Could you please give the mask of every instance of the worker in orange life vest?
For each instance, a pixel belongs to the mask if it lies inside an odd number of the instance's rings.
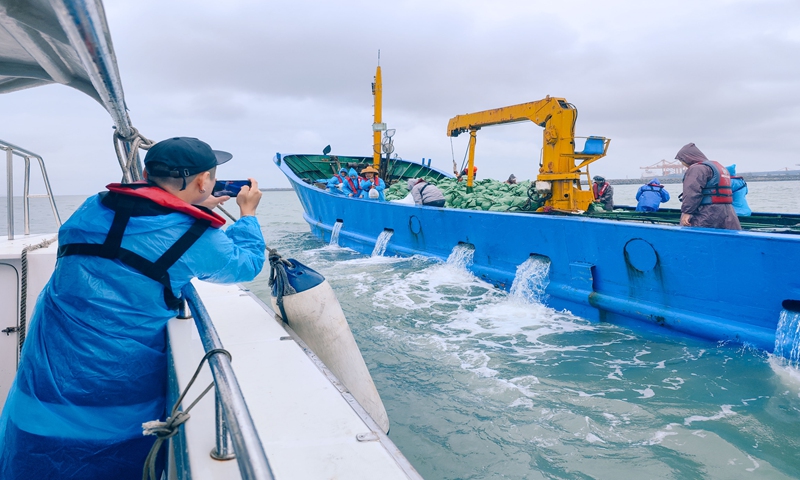
[[[468,171],[468,167],[466,167],[460,172],[462,173],[456,173],[454,170],[454,174],[456,174],[456,178],[457,182],[460,182],[467,177]],[[477,166],[473,166],[473,180],[477,179],[476,178],[478,169]]]
[[[594,183],[592,189],[594,197],[594,201],[603,205],[603,209],[607,211],[612,211],[614,207],[613,198],[613,187],[601,176],[598,175],[593,177]]]
[[[716,161],[710,161],[693,143],[689,143],[680,149],[675,158],[688,167],[683,178],[683,192],[680,197],[682,203],[680,225],[722,229],[741,230],[741,226],[732,205],[733,197],[730,175],[726,168]]]

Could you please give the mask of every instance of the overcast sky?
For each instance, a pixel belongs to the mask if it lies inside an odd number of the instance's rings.
[[[335,154],[369,155],[371,151],[372,97],[370,88],[380,48],[384,85],[384,121],[395,130],[396,153],[406,159],[433,158],[433,166],[450,170],[453,156],[445,128],[451,116],[557,96],[564,97],[579,109],[576,136],[601,135],[612,139],[608,156],[593,166],[591,172],[611,178],[640,177],[642,166],[673,158],[680,146],[692,141],[711,158],[726,164],[737,163],[739,172],[800,168],[800,157],[800,3],[796,0],[707,0],[648,2],[628,0],[494,1],[373,1],[115,0],[105,4],[132,122],[145,136],[157,140],[177,135],[201,137],[215,148],[232,152],[235,160],[220,169],[219,178],[256,177],[263,188],[288,186],[288,182],[272,162],[275,153],[318,153],[329,143]],[[121,177],[112,146],[111,119],[95,101],[68,87],[53,85],[0,96],[0,138],[42,154],[46,158],[55,194],[88,194]],[[527,123],[482,129],[479,134],[476,158],[480,177],[506,178],[510,172],[523,179],[535,176],[542,134],[540,126]],[[452,141],[456,159],[461,164],[468,136],[463,135]]]

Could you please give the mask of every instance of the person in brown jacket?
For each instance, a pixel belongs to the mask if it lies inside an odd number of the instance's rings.
[[[683,192],[681,196],[681,212],[680,225],[687,226],[736,230],[741,230],[740,222],[732,206],[732,192],[729,172],[718,162],[710,161],[693,143],[689,143],[680,149],[675,158],[688,167],[683,178]]]

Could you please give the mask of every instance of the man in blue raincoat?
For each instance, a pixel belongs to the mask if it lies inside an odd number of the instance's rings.
[[[361,187],[361,179],[358,174],[354,168],[350,168],[348,172],[348,176],[343,183],[342,191],[346,196],[355,198],[360,197],[362,192]]]
[[[145,459],[155,437],[142,435],[141,423],[165,417],[167,380],[167,322],[179,312],[181,288],[195,278],[222,283],[253,280],[265,263],[265,244],[255,214],[261,195],[254,180],[236,196],[242,217],[224,231],[225,220],[199,204],[213,207],[225,198],[209,198],[214,185],[216,166],[232,158],[230,154],[214,150],[195,138],[177,137],[154,144],[145,158],[147,183],[108,185],[109,191],[91,197],[60,227],[58,259],[53,275],[38,299],[21,355],[18,371],[0,418],[0,479],[141,479]]]
[[[337,174],[330,178],[327,182],[327,188],[326,188],[329,193],[338,194],[340,195],[343,194],[342,187],[344,182],[347,177],[347,171],[343,166]]]
[[[653,178],[649,183],[640,187],[637,192],[636,197],[637,203],[636,211],[651,212],[659,211],[660,203],[665,203],[669,201],[670,195],[657,178]]]

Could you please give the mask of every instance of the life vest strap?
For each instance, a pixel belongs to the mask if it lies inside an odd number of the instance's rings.
[[[58,258],[76,255],[95,256],[112,260],[116,259],[145,276],[161,284],[164,289],[164,300],[168,308],[172,310],[177,310],[181,308],[184,301],[173,292],[168,271],[181,257],[203,234],[210,227],[212,222],[207,219],[196,219],[189,229],[154,262],[150,261],[136,253],[121,247],[124,232],[137,204],[144,200],[136,197],[119,195],[115,203],[115,215],[110,229],[103,244],[81,243],[59,245]]]

